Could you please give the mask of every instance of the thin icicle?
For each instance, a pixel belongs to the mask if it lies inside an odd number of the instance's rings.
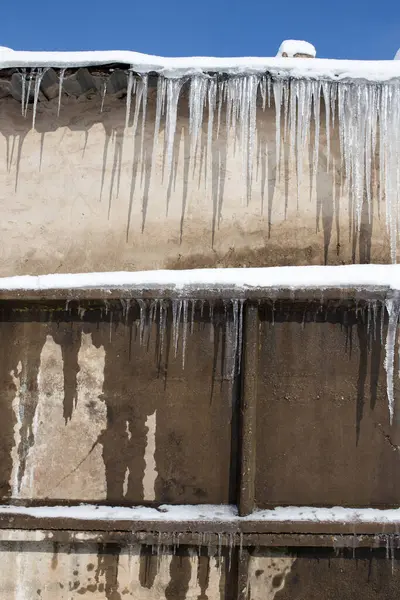
[[[25,104],[26,84],[26,69],[22,69],[21,78],[21,113],[23,117],[25,114]]]
[[[176,357],[178,352],[179,334],[180,324],[181,320],[182,306],[183,301],[174,299],[172,302],[173,329],[173,340],[175,356]]]
[[[30,96],[31,88],[34,72],[34,70],[32,69],[29,74],[28,86],[27,89],[25,103],[24,112],[23,114],[26,119],[28,107]]]
[[[280,165],[281,149],[281,116],[282,94],[282,85],[281,81],[276,81],[273,86],[275,109],[276,121],[275,119],[276,133],[276,161],[278,167]]]
[[[143,344],[145,328],[146,320],[147,305],[145,301],[141,299],[138,299],[138,302],[140,310],[140,321],[139,336],[141,346]]]
[[[142,124],[141,139],[140,156],[140,160],[143,165],[144,147],[145,129],[147,112],[148,94],[148,76],[149,75],[145,74],[141,76],[142,92],[141,91],[142,102]]]
[[[60,114],[61,106],[61,101],[63,88],[63,84],[65,75],[66,68],[60,70],[59,77],[59,82],[58,101],[58,105],[57,116],[61,115]]]
[[[102,113],[104,108],[104,104],[107,91],[107,81],[106,79],[103,83],[102,91],[101,96],[101,102],[100,113]]]
[[[182,353],[182,368],[184,369],[185,365],[186,345],[187,341],[188,319],[188,305],[189,301],[185,298],[182,302],[183,306],[183,332]]]

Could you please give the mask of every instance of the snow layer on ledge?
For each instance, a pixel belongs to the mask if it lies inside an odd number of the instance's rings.
[[[302,290],[313,289],[322,290],[332,288],[376,289],[385,288],[395,291],[400,290],[400,265],[373,265],[309,266],[250,268],[225,268],[182,270],[161,270],[130,272],[109,272],[66,274],[54,274],[34,276],[20,276],[0,278],[0,291],[30,291],[92,289],[155,289],[162,288],[183,292],[198,288],[219,289],[230,288],[239,290],[254,289],[295,289]]]
[[[28,516],[40,519],[47,518],[53,518],[112,521],[116,520],[133,521],[193,521],[212,522],[227,521],[233,523],[245,522],[259,520],[274,522],[292,522],[369,523],[400,523],[400,509],[345,508],[341,507],[326,508],[304,507],[279,507],[267,510],[257,510],[247,517],[238,517],[236,506],[226,505],[163,505],[158,508],[142,507],[119,507],[88,505],[83,504],[78,506],[55,506],[21,507],[4,505],[0,506],[0,515],[11,514],[18,516]]]
[[[174,58],[153,56],[130,51],[53,52],[15,51],[0,47],[0,69],[9,68],[33,68],[37,67],[72,68],[106,65],[116,63],[124,64],[136,72],[141,73],[156,72],[168,77],[180,77],[202,73],[217,72],[233,75],[270,72],[274,76],[333,80],[354,79],[374,82],[387,81],[400,78],[400,64],[396,61],[362,61],[327,59],[267,57],[216,58],[212,57],[180,57]]]
[[[314,58],[316,57],[316,50],[314,46],[310,43],[305,41],[299,40],[286,40],[282,42],[282,43],[278,51],[277,56],[281,58],[284,53],[289,57],[293,57],[297,54],[305,54],[310,56]]]

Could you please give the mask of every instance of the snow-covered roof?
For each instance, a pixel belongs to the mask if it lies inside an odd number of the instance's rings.
[[[278,51],[277,56],[280,57],[285,56],[290,57],[294,57],[297,55],[305,55],[310,56],[314,58],[316,57],[316,50],[314,46],[310,43],[302,40],[286,40],[282,42],[282,43]]]
[[[267,72],[275,76],[302,78],[323,78],[329,80],[358,79],[370,81],[388,81],[392,79],[400,79],[400,63],[392,60],[382,61],[358,61],[309,58],[257,57],[224,58],[204,57],[193,57],[171,58],[148,55],[130,51],[53,52],[39,52],[15,51],[5,48],[0,48],[0,69],[49,67],[58,68],[73,68],[121,64],[138,73],[156,73],[170,77],[179,77],[202,73],[246,74]]]

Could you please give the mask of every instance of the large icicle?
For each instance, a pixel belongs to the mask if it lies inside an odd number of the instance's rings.
[[[395,349],[397,327],[400,311],[400,301],[392,299],[386,299],[386,308],[388,315],[388,324],[386,342],[386,354],[384,364],[387,376],[387,392],[390,421],[392,424],[394,413],[394,371]]]
[[[166,122],[165,133],[166,161],[167,181],[169,181],[171,176],[173,159],[173,152],[177,121],[177,112],[180,93],[185,80],[186,79],[168,79],[166,85]]]
[[[189,105],[189,132],[191,140],[190,147],[190,151],[194,166],[196,161],[196,157],[203,121],[204,107],[206,103],[208,88],[208,80],[203,76],[193,76],[190,84]]]

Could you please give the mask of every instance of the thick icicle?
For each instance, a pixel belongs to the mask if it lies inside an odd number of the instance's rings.
[[[177,121],[177,112],[180,93],[185,80],[184,78],[180,79],[167,79],[166,84],[166,118],[165,131],[166,161],[167,181],[169,181],[172,173],[173,153],[175,136]]]
[[[153,150],[152,163],[154,163],[156,158],[156,151],[158,143],[158,139],[160,128],[162,115],[164,114],[165,99],[166,87],[166,81],[164,77],[159,77],[157,83],[157,91],[156,110],[155,125],[153,143]]]
[[[190,145],[190,152],[193,163],[193,171],[195,167],[196,157],[203,121],[204,106],[206,102],[208,87],[208,79],[202,75],[192,77],[190,85],[189,102],[189,123]]]
[[[386,299],[386,309],[388,313],[388,324],[386,342],[386,354],[384,364],[387,375],[387,392],[390,421],[392,424],[394,412],[394,370],[395,348],[397,326],[400,310],[400,302],[393,299]]]
[[[38,69],[36,76],[34,90],[33,116],[32,117],[32,129],[36,128],[35,127],[37,108],[38,99],[40,90],[40,87],[43,76],[46,71],[46,69]]]
[[[130,115],[131,109],[132,96],[134,81],[134,75],[131,69],[128,73],[127,85],[126,106],[125,125],[125,129],[127,129],[129,124]]]

